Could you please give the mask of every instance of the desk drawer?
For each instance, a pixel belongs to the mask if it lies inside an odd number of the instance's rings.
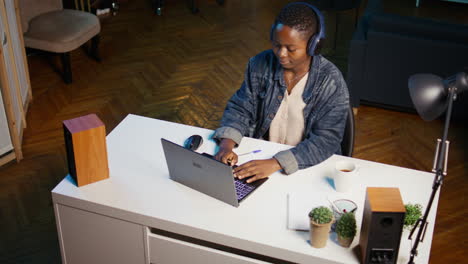
[[[101,263],[124,264],[142,264],[147,263],[145,256],[145,249],[144,240],[145,236],[144,227],[137,224],[106,216],[83,210],[59,204],[54,204],[60,244],[62,251],[62,259],[64,264],[88,264]]]
[[[268,262],[262,261],[220,250],[176,239],[148,232],[149,253],[150,263],[155,264],[191,263],[192,264],[220,263],[227,264],[263,264]]]

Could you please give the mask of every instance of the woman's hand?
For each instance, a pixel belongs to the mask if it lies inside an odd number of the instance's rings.
[[[247,179],[247,183],[250,183],[260,179],[267,178],[273,173],[281,169],[281,167],[277,160],[273,158],[269,159],[263,160],[253,160],[245,163],[235,168],[233,172],[236,178],[242,179],[248,177],[252,178]]]
[[[229,139],[223,138],[220,143],[219,146],[219,150],[215,156],[215,159],[220,161],[230,166],[236,165],[238,161],[238,157],[237,154],[232,151],[236,143],[233,140]]]

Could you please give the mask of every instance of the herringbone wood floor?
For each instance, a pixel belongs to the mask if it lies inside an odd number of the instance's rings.
[[[129,113],[214,129],[218,125],[226,100],[239,87],[248,58],[269,47],[268,30],[275,15],[286,1],[251,0],[227,0],[224,7],[218,6],[215,1],[200,0],[200,14],[191,15],[184,0],[166,1],[166,8],[161,18],[152,14],[149,0],[133,0],[122,3],[120,14],[103,22],[101,45],[102,64],[87,58],[82,51],[72,52],[73,84],[65,85],[43,56],[28,57],[34,98],[27,115],[28,126],[24,133],[23,143],[24,159],[19,164],[12,162],[0,168],[0,263],[61,263],[50,191],[67,173],[61,121],[89,113],[96,113],[105,122],[108,133]],[[415,169],[429,171],[432,163],[435,138],[440,137],[442,126],[440,121],[425,123],[416,115],[362,106],[356,119],[357,127],[355,157]],[[465,207],[465,195],[467,184],[467,129],[460,124],[453,124],[450,131],[451,147],[448,176],[442,187],[431,254],[431,263],[461,263],[466,255],[466,239],[464,232],[468,226],[466,220],[468,211]],[[466,22],[467,6],[425,0],[419,9],[415,9],[413,1],[400,0],[389,3],[389,10],[411,15],[431,16],[435,14],[444,19]],[[325,48],[325,54],[346,73],[347,46],[353,31],[353,12],[343,12],[340,17],[337,51]],[[334,23],[333,14],[328,14],[327,22]]]

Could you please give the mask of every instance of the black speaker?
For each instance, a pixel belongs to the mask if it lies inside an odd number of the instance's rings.
[[[393,264],[397,262],[399,248],[404,221],[405,213],[405,208],[398,188],[386,188],[368,187],[367,190],[362,224],[360,238],[360,243],[362,258],[362,263],[368,264]]]

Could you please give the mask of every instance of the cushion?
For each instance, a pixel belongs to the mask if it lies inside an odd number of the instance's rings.
[[[24,35],[24,42],[26,47],[58,53],[64,53],[76,49],[100,32],[100,25],[99,20],[95,15],[86,12],[68,9],[64,9],[45,13],[38,16],[30,20],[28,30]]]
[[[29,22],[32,18],[44,13],[56,10],[63,10],[62,4],[62,0],[19,0],[19,7],[20,14],[23,33],[28,30]]]

